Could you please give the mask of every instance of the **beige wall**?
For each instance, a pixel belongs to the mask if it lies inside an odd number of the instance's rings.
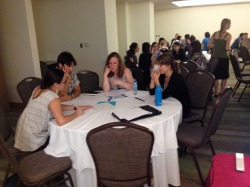
[[[126,51],[128,50],[131,43],[134,42],[138,43],[140,50],[138,54],[137,55],[139,59],[139,55],[141,52],[141,47],[143,42],[153,42],[154,38],[154,6],[153,2],[147,1],[144,2],[140,2],[122,3],[118,4],[117,7],[119,38],[119,47],[121,56],[123,57],[126,55]]]
[[[37,48],[36,40],[36,36],[34,32],[33,20],[33,16],[31,4],[30,0],[1,0],[0,3],[0,53],[0,60],[2,64],[4,72],[7,88],[8,97],[10,102],[21,102],[16,90],[16,85],[24,78],[30,76],[34,76],[41,77],[40,71]]]
[[[201,7],[191,8],[185,8],[169,10],[165,10],[155,11],[155,34],[165,37],[169,42],[174,38],[175,33],[179,33],[183,36],[188,33],[195,35],[197,39],[202,40],[206,31],[209,31],[211,35],[216,31],[220,29],[220,23],[223,18],[230,18],[232,23],[229,31],[232,35],[233,40],[242,32],[246,32],[250,33],[250,26],[249,22],[250,12],[250,3],[246,4],[238,4],[218,6]],[[154,39],[158,42],[158,37]]]
[[[46,61],[49,60],[56,60],[60,52],[65,51],[71,52],[74,56],[78,64],[75,68],[75,71],[86,69],[97,72],[100,76],[100,84],[102,81],[102,75],[106,58],[108,54],[108,50],[107,35],[108,35],[106,25],[104,0],[93,1],[91,0],[74,0],[74,2],[66,0],[32,0],[33,6],[35,25],[37,34],[39,54],[40,60]],[[117,49],[117,39],[116,37],[112,43],[109,39],[109,49]],[[107,11],[112,15],[116,15],[116,9]],[[88,47],[80,48],[80,43],[87,43]],[[108,17],[108,25],[117,20],[113,18],[110,21]],[[109,5],[112,6],[112,1],[108,1]],[[113,1],[114,5],[115,7],[115,1]],[[111,34],[116,32],[114,30]]]

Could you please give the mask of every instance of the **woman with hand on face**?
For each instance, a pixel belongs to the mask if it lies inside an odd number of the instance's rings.
[[[177,64],[173,61],[175,60],[173,56],[170,54],[167,53],[163,54],[157,58],[156,62],[159,66],[159,71],[154,70],[151,74],[150,90],[149,91],[150,95],[154,95],[155,93],[155,88],[157,85],[161,85],[163,91],[162,92],[162,98],[165,99],[169,97],[171,97],[175,98],[181,102],[183,109],[183,118],[190,116],[191,109],[191,105],[189,95],[189,93],[184,80],[182,76],[178,73],[177,72]]]
[[[104,71],[103,84],[103,89],[106,93],[107,92],[111,90],[121,89],[123,88],[127,90],[132,90],[134,80],[131,73],[129,69],[124,65],[120,56],[117,52],[111,52],[107,58],[105,67]]]
[[[60,100],[63,102],[71,100],[79,96],[81,92],[80,86],[80,82],[77,77],[76,73],[74,73],[73,69],[77,64],[75,59],[71,53],[65,51],[60,54],[57,59],[58,68],[62,70],[66,73],[67,77],[67,85],[65,86],[65,90],[59,92]]]
[[[49,120],[52,119],[52,114],[55,119],[58,125],[61,126],[71,121],[84,113],[84,110],[92,108],[92,106],[80,106],[76,107],[72,105],[62,105],[57,92],[64,91],[67,80],[65,73],[59,69],[53,69],[47,71],[42,82],[41,86],[35,88],[29,101],[26,107],[22,113],[17,123],[17,126],[15,134],[15,147],[22,151],[32,152],[44,149],[47,145],[49,136],[48,127]],[[63,113],[64,110],[76,110],[72,114],[65,116]]]

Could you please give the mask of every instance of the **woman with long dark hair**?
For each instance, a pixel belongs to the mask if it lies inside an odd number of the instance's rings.
[[[190,116],[191,109],[191,105],[189,95],[189,93],[184,80],[182,76],[178,73],[177,72],[177,65],[174,58],[171,54],[166,53],[164,54],[163,54],[157,58],[156,62],[159,66],[159,71],[153,71],[151,74],[150,90],[149,91],[151,95],[155,95],[155,88],[157,85],[161,85],[163,91],[162,92],[162,98],[165,99],[169,97],[171,97],[175,98],[180,101],[183,107],[183,118]]]
[[[57,93],[65,89],[65,85],[67,82],[67,75],[62,70],[58,69],[53,69],[47,71],[42,82],[41,86],[35,88],[29,101],[28,104],[22,113],[18,121],[15,136],[15,147],[22,151],[33,152],[45,148],[48,143],[49,132],[48,129],[48,123],[52,116],[56,119],[57,124],[61,126],[71,121],[79,116],[83,114],[84,110],[92,108],[91,106],[79,106],[77,107],[73,105],[62,105]],[[71,114],[67,116],[63,114],[63,110],[76,110]]]
[[[139,50],[139,48],[138,43],[134,42],[130,45],[130,46],[127,52],[125,53],[127,53],[125,59],[127,61],[129,61],[135,64],[136,66],[138,62],[136,54]]]

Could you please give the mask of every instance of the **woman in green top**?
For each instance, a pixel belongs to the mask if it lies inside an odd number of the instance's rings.
[[[210,39],[208,45],[209,48],[213,48],[212,58],[213,57],[218,58],[218,63],[215,69],[214,75],[215,77],[215,83],[214,87],[215,91],[215,97],[217,97],[224,89],[226,85],[227,81],[229,77],[229,58],[227,54],[230,50],[230,48],[231,34],[227,32],[231,25],[231,20],[226,18],[221,21],[221,26],[220,30],[214,33]],[[219,93],[218,87],[219,83],[218,80],[221,80],[220,88],[220,92]]]

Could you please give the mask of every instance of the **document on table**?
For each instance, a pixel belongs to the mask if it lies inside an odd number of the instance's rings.
[[[152,112],[150,112],[138,107],[139,108],[126,109],[128,110],[122,109],[115,109],[112,114],[114,115],[112,116],[114,116],[120,120],[129,121],[131,121],[139,117],[142,117],[143,116],[152,114]]]

